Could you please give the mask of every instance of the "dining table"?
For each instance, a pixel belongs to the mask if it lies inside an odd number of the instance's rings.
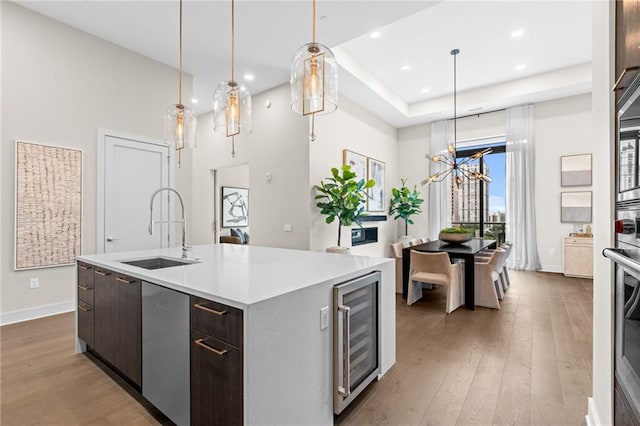
[[[403,299],[407,298],[410,268],[410,254],[412,250],[423,252],[446,252],[449,256],[451,260],[460,259],[464,262],[464,271],[465,307],[471,310],[475,310],[475,288],[474,284],[475,274],[475,256],[484,249],[497,247],[495,240],[480,238],[474,238],[461,244],[453,244],[438,240],[403,248],[402,255],[402,274],[403,278],[402,287],[402,295]]]

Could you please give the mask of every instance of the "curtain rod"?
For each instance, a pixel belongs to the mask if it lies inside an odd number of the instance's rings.
[[[506,111],[506,108],[501,108],[499,109],[498,109],[469,114],[468,115],[460,116],[457,117],[458,121],[460,119],[477,116],[479,117],[480,115],[489,114],[502,111]],[[453,118],[449,118],[448,120],[453,120]]]

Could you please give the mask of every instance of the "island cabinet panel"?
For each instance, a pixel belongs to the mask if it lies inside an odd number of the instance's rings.
[[[238,348],[206,335],[196,330],[192,330],[191,335],[192,340],[191,357],[191,425],[239,425],[243,424],[242,359],[242,353]]]
[[[243,330],[243,311],[226,305],[191,296],[190,318],[191,322],[191,425],[239,425],[243,423],[243,354],[242,350]]]
[[[94,271],[91,265],[80,262],[78,262],[77,275],[78,299],[77,304],[78,337],[91,347],[94,343],[94,311],[93,307],[94,301]]]
[[[223,304],[192,296],[191,299],[191,327],[216,338],[242,349],[242,319],[243,311]]]
[[[136,279],[101,268],[95,268],[94,279],[94,351],[136,385],[141,386],[141,281]]]

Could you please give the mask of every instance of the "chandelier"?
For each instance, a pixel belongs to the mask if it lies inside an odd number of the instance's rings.
[[[477,152],[469,157],[458,159],[456,155],[457,147],[457,67],[456,58],[460,51],[459,49],[454,49],[449,53],[453,56],[454,68],[454,87],[453,95],[454,107],[454,114],[453,121],[454,129],[453,142],[448,145],[447,152],[436,155],[427,154],[426,157],[434,163],[440,163],[446,165],[445,169],[431,175],[422,181],[420,185],[424,185],[434,182],[442,182],[451,174],[458,189],[464,179],[490,182],[491,178],[487,175],[483,174],[481,170],[472,163],[473,162],[492,152],[491,148],[487,148]]]
[[[180,23],[179,26],[179,99],[177,104],[169,106],[165,112],[164,118],[165,128],[165,136],[168,140],[172,141],[178,154],[178,167],[181,167],[181,151],[186,147],[195,148],[196,116],[190,108],[182,103],[182,61],[183,57],[182,40],[183,29],[182,20],[182,0],[180,0],[179,5],[180,9],[179,18]]]

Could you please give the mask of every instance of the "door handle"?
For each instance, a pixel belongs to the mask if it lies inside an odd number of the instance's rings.
[[[342,367],[343,369],[342,373],[343,386],[338,385],[338,394],[346,398],[351,395],[350,388],[351,387],[350,380],[350,371],[351,367],[350,358],[350,307],[341,305],[337,308],[343,315],[343,363]]]
[[[119,239],[111,237],[107,237],[106,240],[107,242],[111,242],[114,241],[119,240]]]

